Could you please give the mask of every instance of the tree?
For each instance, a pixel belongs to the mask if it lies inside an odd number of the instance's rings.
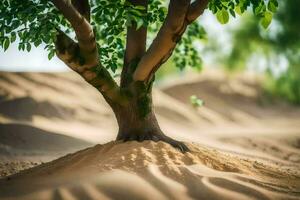
[[[198,67],[201,63],[193,46],[193,40],[203,37],[204,32],[202,27],[193,22],[208,8],[215,14],[220,23],[225,24],[229,19],[229,12],[234,18],[237,13],[242,14],[248,7],[252,7],[254,13],[262,18],[262,25],[267,27],[272,17],[271,10],[278,5],[276,0],[216,0],[170,0],[168,4],[162,0],[122,0],[116,1],[100,0],[4,0],[0,6],[0,19],[1,23],[0,44],[5,50],[19,37],[19,50],[31,51],[31,44],[38,46],[45,42],[45,47],[49,52],[49,59],[53,57],[55,53],[64,63],[81,76],[101,93],[114,112],[119,126],[117,140],[136,140],[141,141],[146,140],[163,141],[168,143],[184,152],[189,150],[186,145],[163,134],[159,126],[153,110],[151,92],[156,72],[169,57],[175,52],[173,59],[176,65],[183,69],[186,65]],[[120,84],[116,83],[111,73],[116,71],[121,66]],[[153,41],[147,47],[147,39]]]

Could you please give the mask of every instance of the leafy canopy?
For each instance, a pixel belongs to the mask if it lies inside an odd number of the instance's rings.
[[[250,58],[259,52],[260,59],[264,59],[266,62],[265,66],[267,78],[264,84],[266,91],[273,96],[278,96],[291,102],[296,104],[300,104],[300,42],[300,30],[299,32],[300,22],[299,13],[300,1],[290,0],[286,0],[281,2],[280,1],[280,6],[274,17],[276,24],[273,28],[268,31],[262,31],[258,25],[257,26],[259,18],[251,16],[244,16],[248,18],[242,19],[240,26],[233,30],[232,37],[232,50],[227,58],[225,58],[226,68],[230,70],[239,70],[245,68],[245,63],[249,62]],[[280,74],[274,73],[274,69],[279,69],[280,61],[283,57],[287,62],[287,69],[282,70]],[[272,4],[268,4],[268,8],[274,11],[277,9]]]
[[[167,12],[168,1],[160,0],[148,0],[148,4],[147,13],[145,7],[141,6],[135,6],[124,0],[115,1],[107,0],[91,0],[91,23],[95,33],[99,51],[99,58],[105,67],[115,72],[118,67],[122,65],[124,53],[126,31],[126,27],[135,24],[137,29],[143,26],[148,26],[148,40],[147,45],[149,46],[163,22]],[[0,45],[5,51],[10,45],[10,44],[17,41],[19,50],[25,50],[30,51],[33,45],[37,47],[44,43],[45,49],[49,52],[48,57],[50,60],[55,54],[55,48],[54,44],[58,28],[71,36],[75,35],[70,25],[55,7],[50,0],[2,0],[0,7]],[[209,0],[208,8],[217,18],[219,22],[223,24],[227,23],[229,19],[229,15],[235,17],[245,12],[248,8],[252,8],[253,12],[256,16],[260,17],[262,26],[267,28],[272,19],[273,13],[277,10],[278,4],[277,0]],[[187,66],[201,68],[201,60],[194,45],[195,41],[205,38],[205,30],[196,21],[190,25],[177,46],[172,57],[175,64],[181,69]]]

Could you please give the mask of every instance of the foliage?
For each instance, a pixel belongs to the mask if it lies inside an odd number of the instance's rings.
[[[272,29],[265,32],[261,30],[257,23],[259,19],[249,16],[243,20],[239,27],[233,32],[233,47],[230,55],[226,58],[227,63],[226,68],[232,70],[241,69],[245,68],[245,64],[253,54],[259,54],[262,58],[266,60],[268,65],[266,73],[267,77],[265,84],[265,88],[267,92],[275,96],[279,96],[291,102],[299,104],[300,102],[300,39],[300,32],[298,27],[300,27],[300,21],[298,8],[300,7],[300,1],[288,0],[282,2],[277,13],[276,13],[274,17],[276,25]],[[288,69],[279,75],[272,73],[273,68],[279,67],[277,61],[279,57],[284,57],[288,62]],[[275,10],[274,5],[268,5],[269,9]]]
[[[204,101],[203,100],[198,98],[196,95],[192,95],[191,97],[190,95],[190,103],[194,106],[192,107],[196,107],[194,108],[200,107],[204,105]]]
[[[137,29],[147,26],[149,34],[148,45],[153,40],[167,13],[167,2],[163,0],[149,0],[149,5],[146,13],[146,8],[142,6],[135,6],[124,0],[117,1],[103,0],[91,0],[91,23],[96,34],[96,38],[98,46],[100,59],[104,66],[115,72],[118,67],[122,66],[125,45],[126,27],[133,26]],[[54,56],[55,52],[54,42],[58,28],[73,37],[74,34],[69,24],[53,5],[50,0],[3,0],[0,6],[0,45],[5,50],[14,42],[19,42],[19,50],[26,50],[30,52],[32,45],[37,46],[46,43],[45,49],[49,51],[49,60]],[[236,18],[236,14],[241,14],[252,6],[253,13],[261,19],[261,23],[265,28],[270,24],[272,17],[272,13],[276,11],[278,5],[277,0],[210,0],[208,7],[216,16],[220,23],[224,24],[228,22],[229,18],[229,14]],[[201,69],[202,62],[195,47],[194,41],[205,38],[205,30],[196,22],[189,26],[181,41],[174,51],[173,58],[175,65],[181,69],[187,66],[194,67]]]
[[[14,0],[4,0],[0,5],[0,44],[5,50],[9,47],[11,43],[15,42],[18,36],[19,40],[18,49],[23,51],[25,50],[30,51],[33,44],[36,48],[44,42],[46,45],[45,49],[49,50],[49,58],[53,57],[54,53],[54,45],[56,30],[55,28],[62,26],[66,28],[66,30],[70,30],[70,29],[66,21],[50,3],[46,0],[33,1],[29,0],[22,0],[22,2]]]
[[[232,34],[232,40],[233,44],[232,49],[228,57],[225,58],[226,68],[231,71],[236,70],[244,70],[246,66],[247,61],[252,53],[255,52],[256,54],[268,56],[270,45],[271,41],[265,40],[263,34],[266,34],[266,32],[262,32],[260,28],[257,24],[259,18],[251,16],[247,15],[249,16],[244,17],[241,24],[238,27]]]
[[[255,15],[259,17],[261,21],[261,25],[265,28],[267,28],[271,22],[272,20],[273,13],[275,13],[277,9],[278,5],[278,4],[277,0],[267,0],[269,1],[263,0],[211,0],[208,7],[216,16],[218,20],[221,24],[226,24],[229,20],[229,13],[232,17],[236,17],[236,13],[240,15],[244,13],[248,8],[252,7],[252,10]]]
[[[193,22],[188,28],[186,33],[180,41],[178,45],[175,49],[174,53],[172,57],[176,67],[177,67],[182,70],[186,67],[192,67],[201,70],[202,65],[202,61],[197,50],[194,45],[198,40],[198,43],[201,39],[205,39],[206,32],[205,31],[203,27],[201,26],[196,22]]]
[[[300,66],[299,61],[298,63],[294,63],[292,66],[287,69],[287,71],[282,74],[277,78],[275,78],[272,74],[268,73],[267,76],[266,81],[264,86],[267,92],[273,96],[277,96],[290,102],[296,104],[300,104]]]

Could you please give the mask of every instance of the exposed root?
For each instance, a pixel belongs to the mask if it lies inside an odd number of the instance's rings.
[[[126,135],[126,136],[122,138],[118,138],[118,140],[121,140],[125,142],[130,141],[136,141],[141,142],[147,140],[151,140],[156,142],[161,141],[162,141],[169,144],[175,148],[179,149],[182,153],[188,152],[190,151],[189,149],[183,142],[175,140],[163,134],[143,133],[145,134],[134,134]]]

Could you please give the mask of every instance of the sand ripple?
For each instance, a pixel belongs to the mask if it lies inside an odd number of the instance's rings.
[[[134,142],[123,143],[113,142],[89,148],[22,172],[0,182],[0,197],[4,198],[21,199],[300,199],[300,174],[297,167],[287,166],[270,161],[253,159],[237,154],[222,152],[212,148],[189,143],[192,152],[183,154],[167,144],[160,142],[156,143],[148,141],[142,143]]]

